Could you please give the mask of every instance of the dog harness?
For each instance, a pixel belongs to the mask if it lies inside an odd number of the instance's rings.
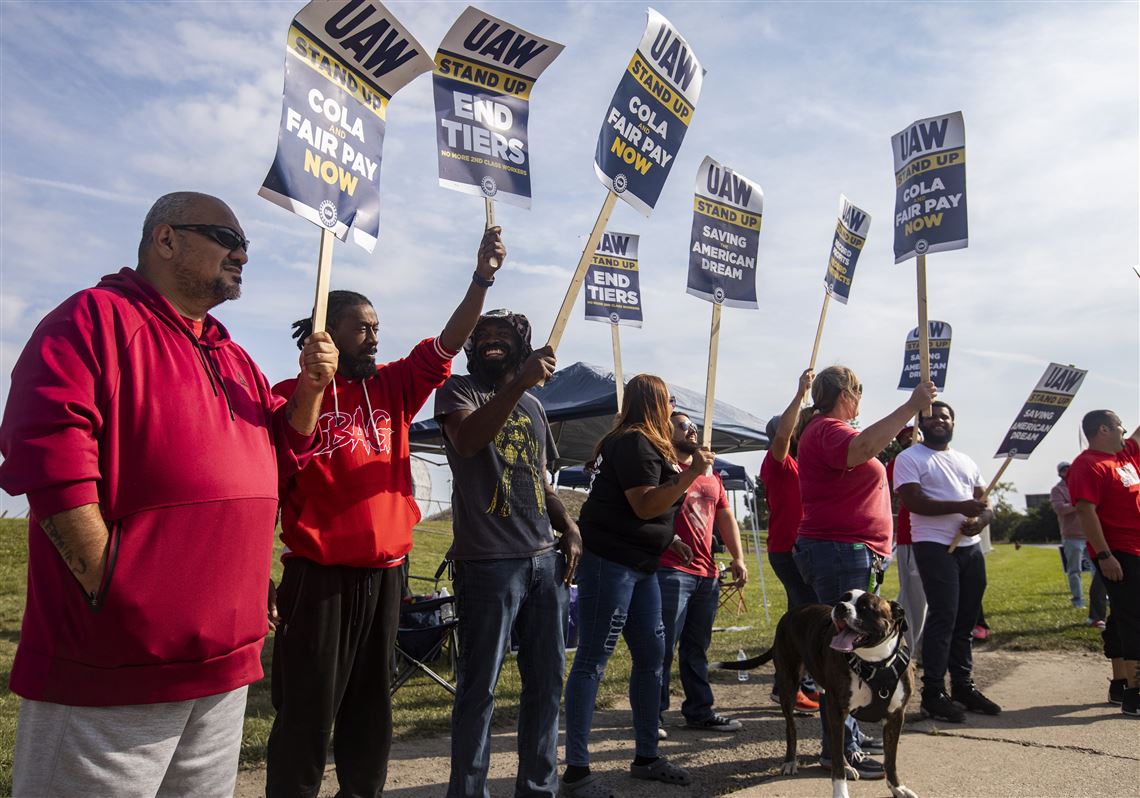
[[[894,651],[886,659],[875,662],[869,662],[860,658],[853,652],[847,653],[845,658],[849,667],[859,679],[868,685],[872,694],[872,704],[856,709],[853,713],[858,719],[873,722],[879,720],[886,715],[890,699],[898,685],[902,674],[907,668],[911,659],[909,652],[904,643],[904,633],[908,625],[904,618],[898,626],[898,638]]]

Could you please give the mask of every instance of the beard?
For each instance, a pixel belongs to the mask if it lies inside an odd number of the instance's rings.
[[[673,444],[678,453],[682,455],[693,455],[700,449],[700,445],[699,441],[691,441],[687,438],[680,440],[674,440]]]
[[[472,363],[473,371],[490,383],[495,383],[516,370],[520,361],[518,354],[512,351],[508,353],[506,357],[496,360],[485,359],[480,353],[476,353]]]
[[[211,308],[226,301],[235,300],[241,297],[240,275],[235,282],[229,282],[225,276],[221,276],[211,279],[203,279],[189,269],[177,268],[175,272],[176,281],[179,288],[185,296],[193,300],[208,303]]]
[[[922,432],[924,441],[934,443],[941,445],[948,444],[951,442],[953,435],[953,429],[948,427],[945,431],[929,429],[923,427]]]
[[[364,353],[353,356],[348,356],[341,354],[338,367],[343,376],[356,381],[361,381],[376,374],[375,353]]]

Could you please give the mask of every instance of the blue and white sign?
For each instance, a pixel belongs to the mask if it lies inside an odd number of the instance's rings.
[[[599,137],[594,165],[596,174],[603,184],[644,215],[649,217],[659,197],[692,118],[701,90],[705,71],[687,42],[665,17],[649,8],[647,26],[639,45],[620,81],[606,114]]]
[[[945,322],[928,320],[928,342],[930,366],[930,378],[940,392],[945,390],[952,333],[951,325]],[[899,384],[899,390],[913,390],[921,381],[921,360],[918,327],[909,331],[904,348],[904,362]]]
[[[763,208],[763,193],[759,185],[706,156],[698,169],[691,238],[687,292],[713,303],[736,307],[757,308],[756,266]]]
[[[892,137],[896,189],[894,251],[896,263],[917,255],[968,247],[964,121],[960,111],[951,114],[919,120]]]
[[[315,0],[304,7],[293,20],[288,33],[285,66],[285,84],[277,153],[258,195],[346,239],[351,226],[355,243],[372,253],[379,236],[379,176],[388,102],[393,94],[419,74],[431,70],[433,62],[424,49],[382,4],[374,0]]]
[[[1043,438],[1055,425],[1064,411],[1071,403],[1088,371],[1055,363],[1050,363],[1000,445],[995,458],[1010,457],[1017,459],[1027,459]]]
[[[602,236],[588,267],[585,280],[585,320],[638,327],[642,326],[643,318],[637,261],[639,236],[607,231]]]
[[[473,7],[468,7],[447,33],[436,55],[433,81],[437,126],[437,145],[440,185],[455,190],[528,208],[531,204],[531,168],[527,129],[530,93],[535,81],[562,51],[563,45],[536,36]]]
[[[841,193],[839,215],[833,239],[825,282],[825,289],[832,298],[846,305],[850,295],[851,286],[858,258],[864,246],[869,229],[871,218],[867,212],[855,206]]]

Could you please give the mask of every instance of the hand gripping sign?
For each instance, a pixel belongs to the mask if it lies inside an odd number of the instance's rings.
[[[446,34],[435,57],[433,81],[437,126],[437,148],[440,186],[529,209],[531,202],[531,169],[527,130],[530,94],[535,81],[563,50],[563,45],[536,36],[473,7],[468,7]]]
[[[418,42],[378,0],[314,0],[298,13],[289,28],[285,62],[285,84],[277,154],[258,194],[322,227],[314,321],[315,330],[323,330],[332,250],[332,235],[345,241],[352,226],[354,242],[372,253],[379,235],[379,176],[387,107],[392,95],[416,76],[431,69],[432,61]]]
[[[613,351],[615,386],[618,410],[622,406],[624,387],[621,360],[619,325],[642,327],[642,311],[637,262],[638,236],[615,232],[604,232],[587,269],[585,281],[585,318],[589,321],[605,322],[610,325]]]
[[[645,32],[615,92],[600,132],[594,166],[597,175],[608,191],[555,320],[547,345],[556,349],[565,330],[592,255],[600,241],[618,196],[648,217],[659,196],[692,117],[700,92],[705,71],[683,37],[663,16],[650,8]]]
[[[996,486],[1002,475],[1014,459],[1027,459],[1044,437],[1055,425],[1064,411],[1069,406],[1087,374],[1086,370],[1051,362],[1033,390],[998,448],[995,458],[1006,458],[982,495],[983,501]],[[954,551],[964,535],[959,531],[949,548],[950,553]]]
[[[705,447],[711,443],[721,305],[757,308],[756,267],[763,206],[763,193],[759,185],[706,156],[697,173],[691,241],[689,249],[688,293],[713,303],[702,439]]]
[[[817,358],[829,301],[833,297],[842,304],[847,304],[858,259],[865,244],[871,219],[869,214],[853,205],[845,196],[841,194],[838,218],[830,252],[827,272],[825,276],[825,293],[808,369],[814,369]]]
[[[929,368],[930,378],[940,392],[945,390],[952,333],[951,325],[945,322],[932,320],[928,322]],[[911,391],[920,384],[922,374],[919,347],[919,332],[916,327],[908,333],[904,348],[904,363],[898,386],[899,390]]]
[[[692,118],[701,90],[705,71],[687,42],[665,17],[650,7],[645,32],[613,96],[599,135],[594,165],[596,174],[603,184],[648,218],[655,206]]]

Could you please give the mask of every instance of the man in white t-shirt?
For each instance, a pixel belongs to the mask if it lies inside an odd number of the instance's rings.
[[[1000,707],[979,692],[972,681],[972,630],[980,609],[986,584],[985,560],[978,545],[980,532],[992,519],[992,511],[982,498],[984,481],[974,460],[950,447],[954,426],[954,411],[946,402],[934,401],[931,414],[920,416],[922,442],[901,452],[895,460],[893,483],[903,505],[910,511],[913,552],[929,607],[922,642],[923,680],[922,715],[956,723],[965,721],[964,709],[991,715],[1000,714]],[[953,553],[948,550],[960,529],[965,535]],[[945,677],[948,669],[951,677],[951,694],[945,693]]]

